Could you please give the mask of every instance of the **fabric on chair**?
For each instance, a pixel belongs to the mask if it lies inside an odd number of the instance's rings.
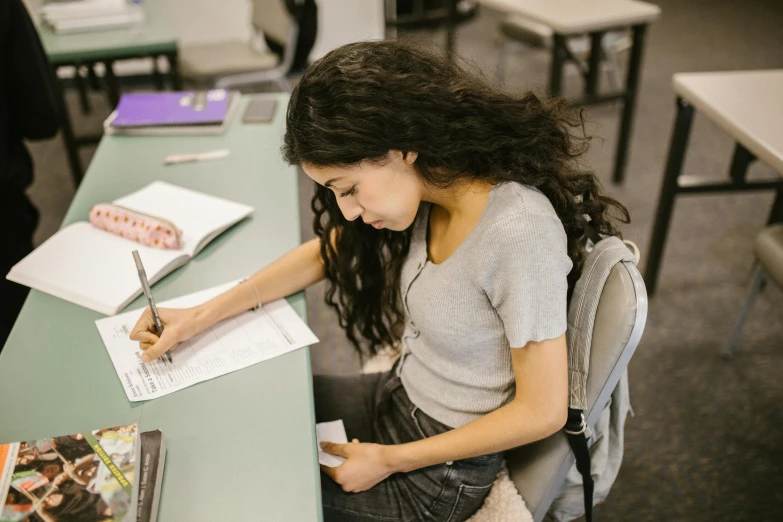
[[[186,78],[195,78],[219,76],[236,73],[256,71],[275,67],[279,61],[276,54],[269,52],[263,52],[252,49],[249,43],[237,40],[216,43],[190,46],[184,46],[179,50],[180,68],[181,75]]]
[[[508,475],[508,470],[504,464],[482,506],[467,522],[533,522],[533,518],[525,503]]]
[[[764,228],[757,236],[754,247],[755,254],[759,260],[765,271],[779,286],[783,287],[783,224],[775,224]]]

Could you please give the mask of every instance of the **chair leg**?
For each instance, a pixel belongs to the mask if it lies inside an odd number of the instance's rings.
[[[87,90],[87,85],[82,75],[81,71],[82,67],[81,64],[77,64],[74,68],[75,72],[74,78],[77,88],[82,114],[88,114],[91,112],[91,108],[88,97]]]
[[[506,74],[507,47],[507,43],[506,38],[501,36],[498,45],[497,43],[498,51],[497,82],[500,86],[503,84]]]
[[[725,358],[730,358],[740,336],[742,328],[747,318],[748,314],[761,290],[765,279],[765,274],[763,269],[759,263],[754,273],[751,284],[748,289],[745,301],[728,342],[724,347],[721,354]]]
[[[621,69],[617,54],[614,50],[609,50],[603,49],[604,57],[604,61],[610,82],[613,89],[618,90],[622,88],[622,81],[620,73],[620,69]]]

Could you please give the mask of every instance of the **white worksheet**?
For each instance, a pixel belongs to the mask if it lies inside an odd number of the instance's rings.
[[[158,398],[200,382],[224,375],[318,342],[316,337],[284,298],[265,305],[257,310],[248,311],[212,326],[201,334],[181,344],[171,353],[173,362],[169,363],[164,356],[148,363],[141,362],[142,353],[137,342],[129,339],[129,335],[144,309],[140,309],[95,321],[95,322],[128,398],[132,402]],[[228,290],[239,282],[234,282],[155,304],[160,308],[184,308],[198,305]]]

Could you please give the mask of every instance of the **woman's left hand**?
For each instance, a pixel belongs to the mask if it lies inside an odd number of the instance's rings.
[[[336,467],[329,467],[321,465],[321,469],[347,492],[355,493],[365,491],[373,487],[397,471],[394,467],[390,457],[390,446],[368,443],[360,443],[355,438],[352,443],[342,444],[327,442],[322,442],[321,447],[325,452],[346,458],[342,464]]]

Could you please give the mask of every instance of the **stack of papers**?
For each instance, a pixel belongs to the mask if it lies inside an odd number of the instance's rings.
[[[49,2],[42,6],[41,11],[42,18],[59,34],[94,31],[125,27],[144,22],[144,12],[142,7],[132,0],[70,0]]]

